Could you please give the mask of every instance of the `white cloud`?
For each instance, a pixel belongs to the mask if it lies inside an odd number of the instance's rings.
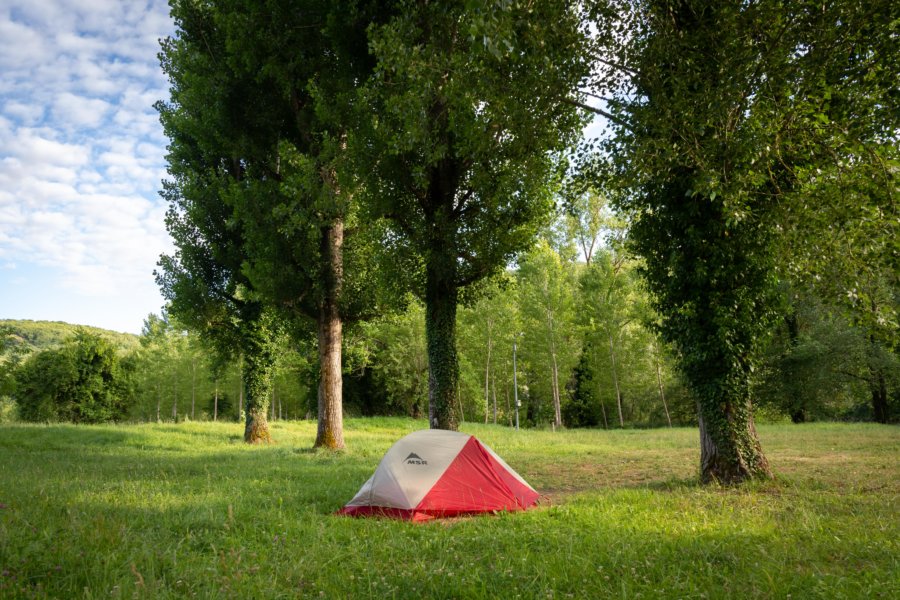
[[[21,69],[40,64],[52,58],[52,49],[40,32],[24,24],[14,22],[8,19],[0,19],[0,66],[4,69]]]
[[[103,122],[106,115],[112,108],[110,103],[100,99],[80,96],[67,92],[63,92],[56,97],[53,108],[53,117],[57,123],[64,123],[65,127],[73,129],[96,128]]]
[[[157,64],[158,40],[173,30],[165,0],[134,2],[115,0],[6,0],[0,7],[0,261],[6,273],[15,266],[17,277],[27,280],[29,268],[58,274],[57,284],[73,294],[109,303],[110,314],[129,304],[140,310],[129,330],[137,330],[147,308],[161,303],[151,274],[160,253],[170,251],[171,243],[163,225],[165,208],[157,195],[164,172],[165,140],[152,103],[167,96],[166,81]],[[0,319],[6,309],[0,297]],[[57,318],[47,315],[28,318]]]
[[[26,104],[15,101],[10,101],[5,104],[2,112],[16,119],[26,126],[33,126],[42,120],[45,113],[45,109],[42,105],[36,104]]]

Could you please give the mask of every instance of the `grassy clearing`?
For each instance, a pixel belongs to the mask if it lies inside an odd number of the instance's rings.
[[[356,491],[394,440],[425,423],[400,419],[349,420],[346,453],[311,452],[316,429],[313,423],[275,423],[276,445],[250,448],[240,442],[240,426],[205,423],[123,426],[0,426],[0,598],[113,598],[297,598],[578,598],[630,597],[900,598],[900,517],[898,513],[900,428],[874,425],[761,426],[763,444],[779,478],[774,482],[730,489],[696,485],[697,437],[696,430],[516,432],[501,427],[465,424],[464,429],[490,445],[547,497],[542,506],[529,512],[419,524],[332,516]]]

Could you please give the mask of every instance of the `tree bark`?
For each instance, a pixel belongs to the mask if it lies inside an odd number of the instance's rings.
[[[458,360],[455,341],[458,290],[456,284],[455,256],[446,257],[446,250],[435,249],[426,266],[426,337],[429,362],[429,423],[431,428],[457,430],[458,424],[453,410],[459,373]]]
[[[339,300],[342,292],[343,280],[343,257],[344,225],[342,220],[336,219],[333,223],[321,229],[321,242],[323,295],[317,320],[320,369],[320,377],[318,393],[318,420],[317,435],[314,446],[318,448],[339,449],[344,448],[342,396],[342,321],[339,308]]]
[[[772,478],[772,474],[767,460],[763,453],[753,420],[751,406],[748,399],[743,402],[744,406],[735,407],[733,403],[726,400],[719,405],[705,408],[698,401],[698,414],[701,449],[701,480],[705,483],[735,484],[754,478]]]
[[[492,377],[491,382],[493,402],[493,424],[496,425],[497,423],[497,418],[498,412],[496,390],[496,384],[495,379],[496,378]]]
[[[554,411],[554,419],[553,424],[555,429],[561,427],[561,415],[560,398],[558,376],[558,365],[555,350],[551,352],[552,369],[551,374],[552,395]]]

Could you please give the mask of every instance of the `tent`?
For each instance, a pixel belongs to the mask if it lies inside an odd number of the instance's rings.
[[[539,494],[492,450],[473,436],[458,432],[434,429],[416,431],[397,441],[386,453],[372,476],[349,503],[337,513],[354,516],[382,515],[395,518],[419,521],[437,517],[497,511],[525,510],[538,500]]]

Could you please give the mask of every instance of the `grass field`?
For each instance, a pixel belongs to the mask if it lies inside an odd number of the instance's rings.
[[[511,431],[505,428],[467,424],[462,428],[490,445],[547,498],[529,512],[415,524],[332,516],[372,473],[384,451],[400,436],[425,424],[403,419],[359,419],[346,422],[347,452],[313,452],[314,423],[275,423],[276,445],[249,448],[241,442],[239,425],[202,423],[120,426],[0,426],[0,598],[607,598],[900,598],[900,429],[888,426],[831,424],[762,426],[759,434],[778,478],[773,482],[736,488],[703,487],[696,484],[698,433],[692,429],[603,431]]]

